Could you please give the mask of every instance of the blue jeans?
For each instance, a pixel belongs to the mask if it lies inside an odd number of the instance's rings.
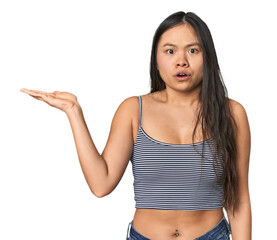
[[[230,238],[231,231],[230,226],[224,215],[223,217],[217,225],[212,229],[207,232],[201,236],[194,239],[195,240],[229,240]],[[142,235],[134,229],[133,225],[133,221],[131,221],[128,226],[126,240],[150,240],[150,239]],[[176,240],[178,240],[178,236],[176,236]]]

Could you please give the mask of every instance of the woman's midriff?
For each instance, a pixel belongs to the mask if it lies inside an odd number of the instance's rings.
[[[222,208],[218,209],[194,211],[172,210],[146,209],[136,209],[133,221],[133,225],[136,231],[148,238],[152,240],[169,240],[173,239],[178,240],[191,240],[201,236],[216,226],[222,218],[224,214]]]

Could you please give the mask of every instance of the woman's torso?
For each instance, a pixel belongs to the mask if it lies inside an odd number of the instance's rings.
[[[173,210],[145,209],[136,209],[133,221],[133,225],[136,230],[137,231],[144,236],[152,240],[168,240],[172,239],[191,240],[196,238],[204,234],[216,226],[223,217],[223,211],[222,209],[195,211]],[[179,236],[174,235],[178,232]]]
[[[136,230],[144,236],[150,239],[154,239],[165,240],[178,238],[184,240],[197,238],[216,226],[223,216],[223,208],[218,209],[192,211],[176,210],[144,209],[136,209],[133,221],[133,225]],[[161,92],[156,92],[143,95],[141,97],[143,104],[142,127],[145,132],[154,139],[163,142],[175,144],[188,144],[192,143],[192,135],[196,119],[196,107],[186,107],[168,106],[163,103]],[[133,117],[132,125],[133,129],[133,139],[135,143],[139,127],[139,115],[137,110],[136,113]],[[203,141],[201,130],[198,125],[195,136],[194,142],[199,142]],[[178,236],[174,235],[178,232]]]

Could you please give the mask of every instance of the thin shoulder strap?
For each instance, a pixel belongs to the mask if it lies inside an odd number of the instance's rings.
[[[142,103],[141,96],[138,96],[139,100],[139,126],[141,126],[142,118]]]

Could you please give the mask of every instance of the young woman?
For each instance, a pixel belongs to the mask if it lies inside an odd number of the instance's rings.
[[[67,114],[71,125],[80,163],[87,182],[93,194],[98,197],[106,196],[113,191],[121,179],[130,160],[133,168],[136,209],[134,219],[128,224],[126,239],[148,239],[161,240],[180,239],[184,240],[229,239],[232,232],[232,240],[251,239],[251,210],[248,186],[248,175],[250,151],[250,131],[246,111],[240,103],[229,98],[221,75],[211,34],[206,24],[194,13],[176,12],[165,19],[156,30],[153,40],[150,71],[151,81],[151,92],[145,95],[129,97],[122,102],[114,115],[108,140],[102,154],[97,151],[86,125],[77,97],[71,93],[55,91],[51,93],[24,89],[22,91],[63,111]],[[229,223],[224,215],[223,207],[227,211]]]

